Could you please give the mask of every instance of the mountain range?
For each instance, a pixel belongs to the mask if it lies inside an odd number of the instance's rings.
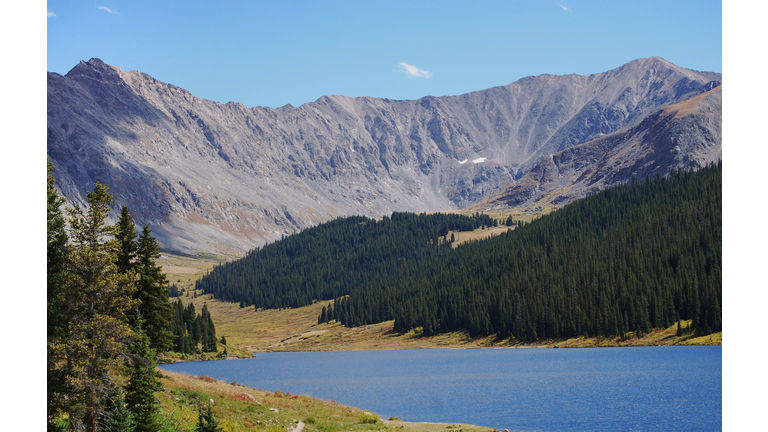
[[[338,216],[357,215],[376,217],[396,211],[440,211],[469,208],[485,211],[550,204],[560,206],[610,186],[680,168],[698,167],[721,158],[722,74],[685,69],[657,57],[635,60],[611,71],[589,75],[544,75],[524,78],[507,85],[455,96],[429,97],[407,101],[365,97],[325,96],[299,107],[250,107],[234,102],[223,104],[195,97],[190,92],[137,71],[127,72],[96,59],[81,62],[65,75],[48,72],[47,153],[55,167],[56,185],[69,204],[84,205],[84,194],[98,181],[110,187],[117,206],[126,204],[139,224],[149,223],[163,249],[191,254],[209,253],[235,255]]]

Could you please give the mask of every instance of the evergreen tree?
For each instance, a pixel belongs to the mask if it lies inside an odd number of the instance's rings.
[[[135,430],[137,432],[157,432],[160,428],[157,417],[159,410],[159,403],[154,393],[163,389],[158,379],[158,374],[155,370],[156,364],[154,350],[150,348],[148,337],[142,334],[138,342],[133,345],[129,357],[128,378],[125,400],[137,424]],[[141,332],[141,320],[140,318],[138,331]]]
[[[194,432],[218,432],[223,430],[223,428],[219,427],[218,421],[213,416],[212,408],[209,405],[204,413],[202,409],[199,412],[198,424]]]
[[[132,432],[136,431],[136,423],[132,415],[125,402],[123,393],[118,390],[106,395],[102,404],[105,406],[105,411],[101,416],[99,424],[99,429],[108,432]]]
[[[326,323],[328,320],[327,314],[327,310],[325,306],[323,306],[320,316],[318,318],[318,324]]]
[[[67,250],[66,245],[68,239],[65,228],[65,220],[60,209],[65,200],[58,193],[54,185],[55,181],[51,174],[54,168],[48,160],[47,165],[47,364],[47,408],[49,429],[53,428],[51,421],[53,416],[57,416],[66,411],[68,399],[64,396],[68,391],[65,363],[64,359],[57,356],[55,347],[65,339],[67,333],[65,317],[62,313],[61,295],[62,289],[62,279]]]
[[[67,410],[72,421],[83,418],[87,432],[96,432],[98,420],[97,414],[101,408],[101,396],[116,388],[115,376],[119,375],[121,357],[134,339],[134,335],[127,323],[126,312],[134,306],[131,296],[135,289],[132,273],[119,273],[116,264],[116,254],[115,228],[105,224],[113,201],[107,187],[97,182],[93,191],[86,194],[88,209],[84,210],[77,206],[68,210],[71,242],[65,263],[65,270],[60,292],[60,310],[67,323],[66,335],[58,339],[52,347],[53,357],[59,360],[52,367],[65,373],[68,389],[66,397],[70,403]]]
[[[139,239],[137,250],[137,260],[136,265],[139,275],[135,297],[140,302],[137,311],[144,320],[143,328],[149,339],[150,347],[160,352],[171,348],[173,336],[172,330],[173,316],[172,307],[168,295],[168,291],[165,287],[168,283],[166,276],[156,261],[160,256],[159,248],[155,239],[151,235],[151,229],[145,224]]]
[[[135,225],[127,206],[123,205],[121,210],[121,214],[116,226],[116,232],[115,236],[119,243],[119,248],[117,252],[117,258],[116,263],[120,272],[125,273],[134,268],[134,261],[138,248],[136,240]]]
[[[216,339],[215,327],[210,314],[206,308],[207,320],[207,327],[209,342],[210,344],[207,350],[209,352],[217,352],[218,350]],[[222,343],[226,346],[226,340]]]

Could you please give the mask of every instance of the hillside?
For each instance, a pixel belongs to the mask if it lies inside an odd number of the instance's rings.
[[[403,275],[420,263],[440,258],[451,250],[450,232],[464,232],[499,224],[486,215],[465,216],[463,215],[394,213],[389,217],[384,217],[378,221],[360,216],[339,218],[308,229],[261,248],[250,251],[244,258],[218,266],[195,283],[195,289],[212,294],[218,299],[240,303],[241,307],[260,309],[293,308],[310,305],[315,300],[331,300],[349,294],[359,287],[376,285],[394,275]]]
[[[497,194],[469,207],[472,211],[499,211],[519,207],[560,206],[629,180],[664,175],[675,169],[693,169],[722,160],[722,85],[711,90],[685,101],[659,110],[648,116],[639,124],[561,151],[543,158],[520,180]]]
[[[350,328],[394,319],[393,330],[402,334],[418,328],[423,336],[461,331],[473,337],[493,335],[522,342],[576,337],[617,336],[646,333],[655,328],[667,328],[680,320],[689,320],[698,336],[720,331],[722,323],[722,251],[722,165],[710,165],[698,171],[676,171],[668,178],[655,178],[609,189],[574,203],[558,211],[486,241],[471,242],[454,249],[447,245],[447,227],[437,230],[438,215],[399,215],[381,225],[358,221],[318,226],[310,241],[298,234],[217,269],[196,284],[221,299],[239,301],[242,307],[253,304],[258,308],[295,307],[333,298],[333,304],[322,310],[318,322],[338,322]],[[405,229],[411,221],[433,234],[418,236]],[[342,265],[336,270],[318,257],[324,254]],[[324,237],[335,238],[334,247],[324,247]],[[291,270],[279,263],[286,259],[298,265]],[[279,275],[266,269],[273,265],[285,273]],[[380,227],[392,227],[384,237]]]
[[[656,57],[634,61],[600,74],[527,77],[505,86],[460,95],[404,101],[363,97],[325,96],[296,108],[289,105],[279,108],[247,107],[235,102],[221,104],[196,97],[187,91],[136,71],[127,72],[96,59],[81,62],[65,75],[48,73],[48,113],[47,153],[55,167],[56,185],[70,203],[84,204],[83,193],[99,181],[109,186],[118,206],[127,204],[139,225],[149,223],[163,248],[184,253],[241,256],[244,252],[310,226],[342,216],[355,215],[377,217],[397,211],[437,211],[463,208],[495,194],[525,176],[542,158],[642,122],[657,110],[702,94],[722,80],[721,74],[688,70]],[[687,167],[670,163],[670,168]]]

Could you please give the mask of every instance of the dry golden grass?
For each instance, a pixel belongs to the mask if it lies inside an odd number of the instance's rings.
[[[452,245],[453,248],[457,248],[460,244],[474,240],[478,240],[490,238],[513,229],[515,227],[502,226],[494,227],[487,229],[468,232],[450,231],[446,238],[450,239],[451,235],[454,234],[454,241]]]
[[[699,345],[722,344],[721,333],[701,338],[692,338],[688,335],[681,337],[676,337],[676,325],[663,329],[657,329],[637,339],[632,331],[622,340],[618,338],[574,338],[566,340],[542,340],[535,343],[522,343],[512,340],[497,340],[494,336],[472,339],[465,333],[455,332],[422,338],[417,330],[401,335],[393,331],[394,321],[352,328],[347,328],[338,323],[316,324],[323,307],[331,303],[327,301],[296,309],[257,311],[252,308],[239,308],[238,304],[221,302],[208,295],[198,295],[197,298],[184,298],[184,302],[192,300],[199,309],[205,303],[211,313],[219,337],[225,336],[229,345],[234,346],[246,353],[265,351],[316,351],[445,348],[551,347],[564,347],[645,346],[690,344]],[[684,327],[691,324],[685,321]]]
[[[199,279],[212,269],[216,265],[224,262],[228,259],[222,258],[218,259],[214,258],[194,258],[181,256],[170,254],[163,254],[159,260],[158,263],[163,269],[170,284],[175,284],[181,288],[189,289],[194,286],[195,281]]]

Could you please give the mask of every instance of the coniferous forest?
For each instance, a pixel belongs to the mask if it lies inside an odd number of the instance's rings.
[[[146,224],[138,235],[129,209],[123,206],[117,225],[106,224],[114,200],[107,187],[97,182],[93,191],[86,194],[88,208],[71,207],[62,212],[64,201],[58,194],[51,173],[54,167],[48,162],[47,187],[47,431],[81,430],[92,431],[100,430],[148,432],[160,431],[159,403],[155,394],[160,388],[157,371],[158,354],[174,348],[183,353],[193,353],[201,342],[203,351],[217,351],[215,330],[206,306],[196,315],[193,304],[183,309],[180,299],[174,306],[169,301],[166,277],[157,261],[160,257],[159,247]]]
[[[396,213],[379,221],[358,217],[338,219],[250,252],[245,258],[217,267],[196,286],[224,301],[240,302],[242,307],[271,308],[299,307],[320,300],[335,300],[318,318],[319,323],[335,320],[351,327],[395,319],[395,331],[406,332],[419,327],[424,335],[463,330],[473,336],[495,335],[522,341],[583,336],[623,336],[629,332],[643,333],[687,319],[699,336],[721,331],[722,325],[722,209],[722,163],[697,170],[672,172],[668,177],[643,180],[605,190],[495,238],[451,247],[448,230],[468,230],[498,223],[487,216],[427,215]]]
[[[469,231],[482,227],[494,226],[498,223],[485,214],[468,217],[462,215],[395,213],[378,221],[361,216],[341,218],[310,228],[259,249],[250,252],[242,259],[218,266],[206,276],[196,282],[195,288],[225,301],[240,302],[242,306],[268,309],[308,306],[314,300],[328,300],[349,294],[358,287],[379,286],[381,279],[396,275],[404,275],[413,265],[441,256],[451,249],[450,243],[439,240],[451,230]]]

